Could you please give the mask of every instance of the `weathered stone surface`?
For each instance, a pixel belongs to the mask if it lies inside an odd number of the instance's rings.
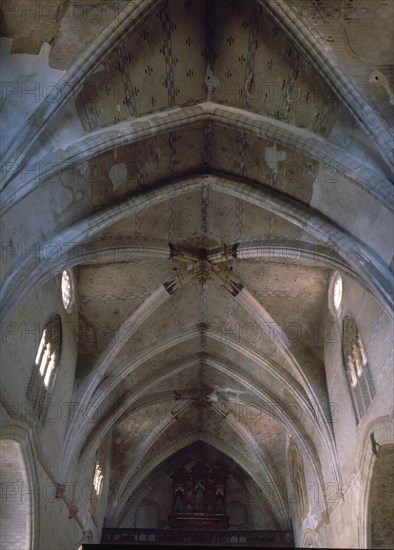
[[[227,472],[230,526],[252,529],[293,529],[296,546],[392,547],[393,451],[393,384],[392,323],[393,203],[390,130],[393,95],[392,66],[392,2],[291,0],[143,0],[72,2],[5,2],[2,8],[3,116],[2,205],[2,345],[0,475],[5,487],[2,537],[7,548],[72,549],[88,539],[99,541],[102,527],[167,527],[171,506],[171,472],[203,460]],[[37,353],[46,322],[56,313],[62,320],[62,341],[59,362],[50,364],[51,346]],[[26,397],[33,371],[46,396],[40,415]],[[363,345],[342,346],[344,317],[353,318]],[[372,379],[366,410],[360,415],[352,382],[365,389],[366,372]],[[73,306],[67,310],[62,303],[62,270],[68,269]],[[339,273],[343,283],[342,301],[336,310],[333,297],[333,273]],[[54,368],[47,387],[41,372]]]

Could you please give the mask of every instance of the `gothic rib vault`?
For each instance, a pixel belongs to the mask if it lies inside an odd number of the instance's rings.
[[[7,425],[17,425],[28,431],[39,465],[59,487],[82,486],[90,480],[98,452],[105,456],[105,492],[94,522],[82,490],[61,495],[79,529],[91,530],[96,541],[103,527],[130,526],[141,503],[154,501],[155,490],[177,467],[201,458],[224,465],[248,497],[249,526],[264,529],[294,529],[297,544],[304,544],[308,534],[315,544],[330,545],[330,519],[336,525],[335,509],[346,504],[346,493],[365,463],[363,441],[374,423],[392,417],[392,397],[385,395],[392,381],[389,359],[391,351],[393,190],[392,185],[392,3],[296,0],[139,0],[87,3],[53,1],[51,13],[40,8],[28,17],[7,5],[3,10],[2,52],[4,63],[2,218],[2,286],[3,366],[2,397]],[[24,401],[38,339],[21,335],[28,325],[42,327],[54,312],[61,316],[63,327],[62,354],[49,400],[63,411],[57,422],[42,421],[12,405]],[[373,400],[363,422],[355,423],[341,350],[342,316],[354,315],[363,332],[378,394],[384,401]],[[294,444],[302,458],[310,499],[300,523],[289,491],[289,449]],[[343,530],[343,546],[366,544],[366,506],[358,505],[356,524]],[[72,269],[76,303],[71,314],[61,309],[60,280],[63,269]],[[331,277],[338,271],[344,280],[343,306],[337,313],[329,307]],[[35,518],[35,548],[45,548],[42,521]],[[352,459],[342,449],[347,437],[354,439]],[[392,442],[383,430],[381,441]]]

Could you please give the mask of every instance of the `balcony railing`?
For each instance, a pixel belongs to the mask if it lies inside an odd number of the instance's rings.
[[[181,544],[197,544],[239,546],[243,545],[265,547],[263,546],[294,547],[293,535],[291,531],[236,530],[189,530],[167,529],[119,528],[103,528],[101,543],[120,544],[128,543],[129,544],[137,543],[158,544],[168,543]]]

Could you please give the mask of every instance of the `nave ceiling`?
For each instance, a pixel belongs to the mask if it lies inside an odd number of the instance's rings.
[[[38,16],[34,22],[4,11],[5,54],[20,60],[21,72],[27,55],[37,60],[37,72],[54,84],[53,95],[36,104],[27,100],[22,118],[10,97],[4,117],[14,121],[4,151],[6,171],[3,200],[6,240],[18,231],[21,240],[44,247],[53,242],[63,252],[54,258],[11,258],[4,269],[5,317],[13,312],[20,301],[67,267],[73,267],[78,299],[78,353],[75,399],[82,404],[96,403],[101,414],[94,426],[84,417],[69,423],[59,475],[66,480],[77,462],[87,464],[106,437],[112,442],[110,492],[107,514],[111,526],[126,521],[131,496],[147,497],[144,486],[154,486],[185,460],[211,457],[262,490],[261,504],[269,528],[289,528],[286,451],[290,439],[296,440],[320,483],[327,477],[340,485],[324,365],[324,341],[339,337],[327,307],[330,279],[335,269],[373,294],[386,309],[390,309],[391,243],[386,231],[391,199],[390,104],[393,100],[392,52],[390,48],[393,2],[341,1],[274,0],[248,1],[146,0],[99,4],[83,17],[84,2],[67,2],[50,2],[56,13],[52,24]],[[36,214],[31,224],[20,227],[20,220],[32,209]],[[373,35],[373,49],[366,49],[363,34]]]

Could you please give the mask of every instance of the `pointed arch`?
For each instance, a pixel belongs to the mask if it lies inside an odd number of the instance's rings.
[[[359,449],[357,460],[358,483],[360,484],[360,495],[358,507],[358,528],[359,548],[371,548],[370,531],[370,506],[373,474],[377,463],[379,450],[382,446],[394,444],[394,415],[389,415],[373,420],[366,428]],[[373,447],[372,439],[377,445]]]
[[[278,525],[288,526],[289,521],[284,503],[282,499],[273,501],[271,493],[265,484],[265,480],[259,478],[249,463],[248,458],[242,455],[233,447],[225,445],[214,438],[203,434],[190,434],[172,443],[160,457],[154,457],[149,459],[138,471],[132,483],[128,484],[122,496],[125,504],[131,495],[144,481],[154,469],[168,457],[185,447],[197,441],[201,441],[220,451],[229,457],[243,469],[261,490],[261,496],[272,504],[266,509],[272,509],[273,516]],[[109,521],[116,523],[122,511],[118,510],[116,514],[109,516]]]
[[[15,548],[15,550],[39,550],[39,526],[40,525],[38,483],[36,467],[37,458],[35,454],[32,440],[31,430],[22,423],[13,421],[0,426],[0,477],[2,485],[2,511],[0,515],[2,521],[1,538],[1,547]]]
[[[231,129],[238,129],[259,137],[270,139],[293,150],[306,154],[319,161],[327,163],[340,173],[359,185],[361,189],[371,194],[390,208],[393,202],[394,194],[392,187],[386,176],[361,159],[355,157],[326,139],[308,130],[296,128],[289,124],[260,114],[212,102],[207,102],[192,106],[170,109],[163,112],[145,115],[97,130],[62,149],[53,151],[40,159],[40,172],[37,176],[34,169],[26,169],[26,177],[12,180],[2,194],[1,208],[4,213],[47,179],[53,178],[62,170],[69,168],[111,149],[140,141],[144,139],[206,122],[214,122]]]
[[[81,55],[58,83],[56,89],[63,89],[60,99],[56,97],[56,101],[47,101],[39,105],[25,124],[4,155],[2,161],[2,166],[11,165],[8,170],[4,170],[10,177],[17,172],[25,153],[41,134],[49,121],[62,106],[74,96],[86,77],[100,61],[104,55],[114,47],[119,39],[137,23],[150,14],[155,7],[159,4],[159,0],[133,0],[128,3],[90,45],[83,51]],[[2,189],[10,182],[9,177],[4,180]]]
[[[312,29],[308,28],[283,0],[259,0],[260,5],[266,10],[308,58],[320,76],[326,81],[357,121],[379,145],[379,153],[390,169],[394,167],[394,161],[392,147],[392,132],[387,124],[374,110],[345,76],[333,58],[321,44]]]
[[[340,256],[354,269],[359,272],[361,278],[386,310],[391,311],[394,301],[391,290],[393,276],[389,268],[377,254],[324,215],[303,204],[288,198],[266,187],[257,187],[251,182],[213,175],[200,175],[165,184],[153,190],[142,192],[113,207],[107,208],[82,220],[62,231],[45,243],[41,243],[39,260],[30,257],[21,263],[6,279],[1,289],[3,304],[1,322],[6,321],[26,293],[36,291],[40,286],[68,266],[70,254],[70,244],[77,246],[93,238],[100,231],[123,219],[132,213],[136,213],[161,202],[184,194],[207,185],[219,193],[224,193],[274,213],[303,229],[324,243],[335,242]],[[49,256],[44,250],[55,250],[59,251],[54,258]]]

